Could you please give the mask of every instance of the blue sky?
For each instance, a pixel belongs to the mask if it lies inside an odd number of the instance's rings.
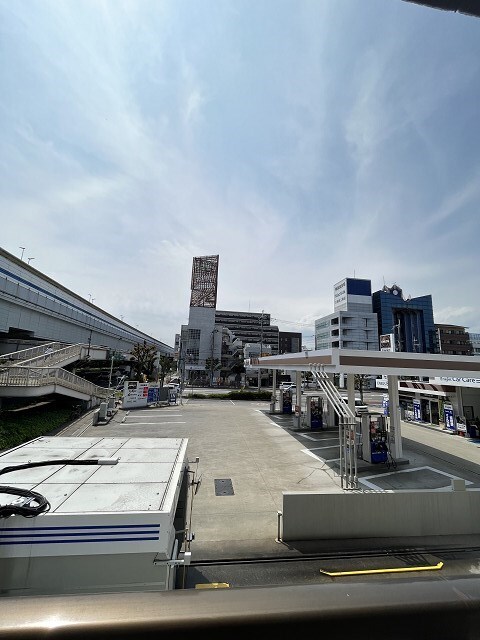
[[[220,254],[218,309],[268,311],[282,330],[302,330],[307,345],[313,346],[313,320],[333,311],[333,285],[347,275],[371,279],[373,291],[396,282],[411,297],[432,293],[435,321],[462,324],[480,333],[479,281],[480,277],[480,23],[478,19],[395,0],[184,0],[0,1],[0,176],[1,246],[15,255],[33,258],[31,265],[113,314],[171,345],[182,323],[187,322],[193,256]]]

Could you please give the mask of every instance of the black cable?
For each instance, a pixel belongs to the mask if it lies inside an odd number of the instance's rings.
[[[19,496],[23,501],[6,505],[0,505],[0,518],[6,518],[12,515],[21,515],[25,517],[34,517],[49,510],[51,506],[47,499],[42,495],[31,490],[27,490],[8,486],[0,486],[0,493]],[[94,459],[74,460],[69,459],[65,460],[51,460],[35,462],[31,462],[20,465],[5,467],[0,470],[0,475],[19,470],[44,466],[63,465],[89,465],[110,464],[106,459]],[[36,507],[30,503],[37,502]],[[113,465],[119,460],[112,461]]]
[[[21,515],[25,517],[34,517],[42,513],[49,511],[51,506],[47,499],[42,495],[31,490],[27,490],[8,486],[0,486],[0,493],[14,495],[25,498],[21,503],[2,505],[0,507],[0,518],[6,518],[12,515]],[[37,506],[30,504],[33,502],[37,502]]]
[[[73,460],[67,459],[69,460],[52,460],[36,462],[32,462],[21,465],[6,467],[0,470],[0,475],[14,471],[43,466],[64,465],[96,465],[100,464],[99,459],[95,459]]]

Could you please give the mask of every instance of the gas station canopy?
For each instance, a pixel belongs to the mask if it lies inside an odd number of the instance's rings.
[[[284,354],[276,356],[246,359],[244,364],[248,368],[262,368],[275,370],[296,371],[308,371],[321,368],[327,373],[353,373],[358,374],[404,376],[426,376],[470,377],[480,382],[480,356],[460,356],[437,354],[358,350],[352,349],[326,349]]]

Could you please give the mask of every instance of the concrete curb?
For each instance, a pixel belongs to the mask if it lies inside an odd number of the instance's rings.
[[[418,441],[404,437],[402,438],[405,448],[420,452],[454,465],[459,468],[480,475],[480,463],[476,463],[456,455],[433,447],[423,443],[419,443]]]

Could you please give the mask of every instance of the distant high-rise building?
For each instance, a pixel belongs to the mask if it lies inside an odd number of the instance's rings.
[[[414,298],[404,296],[402,290],[396,283],[390,287],[385,286],[379,291],[373,293],[373,311],[377,314],[379,335],[394,334],[395,338],[395,350],[405,352],[436,353],[436,336],[433,313],[432,299],[431,294]]]
[[[229,378],[229,371],[233,371],[232,366],[238,363],[239,350],[247,343],[258,343],[260,350],[273,355],[279,354],[279,327],[270,325],[270,314],[262,312],[258,313],[235,311],[220,311],[216,309],[217,300],[219,255],[193,257],[189,314],[188,325],[182,325],[181,332],[179,363],[180,371],[185,374],[185,378],[194,377],[204,381],[214,382],[220,378]]]

